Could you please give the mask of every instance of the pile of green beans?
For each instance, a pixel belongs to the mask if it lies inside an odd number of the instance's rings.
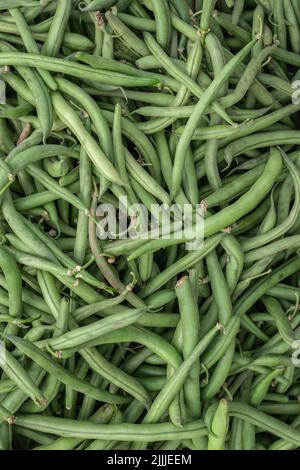
[[[300,31],[300,0],[1,0],[0,5],[0,88],[5,91],[0,106],[0,450],[300,450]],[[99,236],[99,228],[109,220],[100,207],[119,208],[126,197],[129,224],[139,224],[136,208],[142,206],[158,220],[157,237],[151,236],[150,223],[146,226],[147,237],[124,237],[119,225],[111,239]],[[177,212],[190,206],[193,226],[201,209],[204,241],[190,249],[198,234],[179,230]],[[160,205],[175,207],[169,226],[157,217]]]

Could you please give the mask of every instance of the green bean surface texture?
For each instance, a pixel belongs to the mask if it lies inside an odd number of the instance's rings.
[[[300,450],[300,0],[0,0],[0,450],[65,450],[154,451]]]

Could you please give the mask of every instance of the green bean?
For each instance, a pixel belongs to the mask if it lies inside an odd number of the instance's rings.
[[[8,379],[2,379],[1,381],[0,390],[1,394],[9,393],[10,392],[16,389],[17,387],[12,380]]]
[[[26,166],[38,161],[49,156],[52,156],[60,152],[61,155],[77,158],[77,152],[75,152],[71,149],[53,145],[48,146],[35,146],[25,150],[16,154],[9,154],[6,159],[7,167],[2,165],[0,172],[0,178],[2,190],[13,180],[12,174],[13,175],[26,168]],[[41,155],[41,148],[45,151]]]
[[[291,174],[293,180],[295,191],[295,199],[293,208],[290,213],[288,217],[279,225],[270,230],[263,234],[259,234],[248,241],[243,247],[246,251],[256,246],[258,249],[258,247],[281,236],[294,225],[299,212],[298,203],[299,205],[298,196],[298,190],[299,180],[300,176],[296,167],[285,155],[283,155],[287,166]]]
[[[82,201],[78,198],[66,188],[61,187],[58,183],[45,172],[38,167],[38,166],[34,164],[30,164],[27,168],[28,173],[35,178],[40,181],[43,185],[45,187],[52,192],[56,192],[57,196],[68,202],[78,209],[82,211],[87,216],[89,213],[89,209],[84,205]]]
[[[0,207],[0,311],[1,357],[7,352],[0,381],[0,447],[9,450],[178,450],[292,450],[300,448],[299,425],[299,311],[299,183],[299,72],[299,10],[294,0],[273,3],[269,0],[106,0],[21,2],[1,2],[0,40]],[[143,223],[140,212],[151,216]],[[171,218],[161,214],[168,208]]]
[[[57,244],[52,240],[47,238],[47,237],[40,229],[36,227],[33,223],[29,222],[25,218],[25,225],[30,228],[31,233],[35,234],[35,240],[42,241],[44,244],[49,245],[49,251],[50,255],[45,256],[46,258],[57,261],[58,260],[65,266],[71,269],[74,273],[78,270],[76,262],[71,259],[68,255],[62,252]],[[87,280],[93,284],[91,285],[96,285],[95,278],[83,270],[80,275]]]
[[[205,36],[210,30],[210,23],[212,18],[212,14],[214,10],[216,4],[216,0],[209,0],[208,2],[204,2],[203,4],[203,8],[201,13],[200,26],[201,35]]]
[[[190,76],[190,78],[194,80],[197,78],[202,60],[202,47],[199,38],[197,38],[193,46],[190,50],[188,56],[185,69],[186,74]],[[159,118],[146,123],[140,123],[139,126],[140,129],[148,133],[158,132],[174,122],[174,117],[169,119],[165,118]],[[174,106],[178,107],[186,103],[190,95],[190,89],[183,84],[182,84],[175,98],[172,103],[172,107]],[[166,62],[166,66],[170,66],[168,62]],[[177,77],[176,70],[175,72],[174,72]]]
[[[9,294],[9,314],[14,318],[21,318],[22,316],[23,305],[22,304],[22,280],[20,271],[15,259],[9,252],[5,247],[0,247],[0,265],[2,270],[4,274],[7,287]]]
[[[125,300],[128,295],[130,288],[131,287],[124,289],[123,293],[112,299],[104,299],[99,302],[90,305],[86,305],[78,308],[73,311],[73,315],[76,321],[80,322],[83,320],[96,313],[105,312],[107,308],[110,308],[110,312],[113,312],[113,307],[121,303]]]
[[[88,3],[86,6],[85,2],[80,2],[79,7],[80,11],[84,12],[87,11],[99,10],[112,6],[115,2],[115,0],[92,0],[86,3]]]
[[[217,95],[225,80],[230,77],[234,70],[243,59],[246,56],[253,46],[253,42],[252,42],[242,50],[242,51],[238,57],[236,57],[225,66],[223,70],[223,77],[216,77],[212,83],[198,103],[186,126],[184,131],[181,136],[176,152],[173,169],[172,181],[173,197],[178,191],[181,180],[181,175],[184,164],[187,147],[198,123],[204,113],[205,108],[210,104]]]
[[[25,403],[22,407],[22,411],[28,413],[39,413],[43,411],[55,398],[60,388],[61,382],[54,377],[49,373],[42,385],[41,389],[43,394],[47,400],[47,405],[38,405],[29,402]],[[59,296],[56,300],[58,305],[57,306],[59,309],[59,314],[56,318],[56,328],[53,333],[53,337],[58,336],[66,331],[68,326],[69,302],[65,299],[61,299]],[[49,289],[55,294],[55,289],[53,289],[53,286],[50,282]]]
[[[70,95],[84,107],[89,114],[96,129],[100,136],[100,142],[106,155],[112,160],[113,148],[112,139],[106,119],[108,116],[101,112],[91,98],[78,87],[67,81],[60,79],[58,83],[60,90]],[[121,124],[126,128],[130,135],[134,135],[134,126],[121,117]],[[150,145],[142,135],[138,135],[134,138],[141,143],[140,145],[146,149],[148,149]],[[149,152],[149,159],[157,171],[157,167],[155,157],[152,157],[153,151]]]
[[[130,326],[118,331],[106,335],[100,338],[85,344],[89,347],[97,346],[99,344],[111,344],[116,338],[120,342],[130,342],[133,340],[138,342],[144,345],[150,349],[160,357],[161,357],[164,362],[168,363],[174,367],[178,367],[181,362],[181,358],[176,349],[163,338],[151,332],[138,327]],[[66,356],[74,352],[71,348],[69,351],[66,351]]]
[[[136,379],[130,376],[123,371],[107,361],[99,354],[95,348],[87,348],[79,352],[87,363],[88,363],[91,368],[103,377],[109,380],[113,384],[119,387],[124,390],[143,403],[146,408],[148,408],[150,402],[150,398],[147,392],[141,383]],[[112,397],[115,395],[111,395]]]
[[[49,135],[53,124],[53,112],[50,97],[46,86],[42,78],[36,71],[26,67],[17,67],[18,72],[22,74],[26,79],[26,81],[33,91],[34,101],[37,111],[38,118],[43,135],[43,140],[45,141]],[[15,54],[15,49],[11,46],[4,43],[1,47],[1,51],[12,51],[7,53]]]
[[[48,445],[54,441],[54,439],[48,435],[42,435],[36,432],[31,430],[27,430],[23,428],[16,426],[14,429],[17,435],[18,436],[27,438],[41,445]]]
[[[1,5],[1,10],[5,10],[10,8],[23,7],[25,6],[30,8],[31,7],[36,7],[40,4],[39,3],[38,1],[30,0],[29,1],[23,0],[14,0],[10,1],[4,0]]]
[[[12,248],[9,249],[13,254],[18,262],[27,266],[31,267],[35,269],[39,269],[44,270],[56,276],[60,277],[60,276],[68,278],[74,282],[75,277],[77,276],[81,277],[80,270],[77,268],[73,269],[68,269],[61,266],[60,264],[40,258],[16,250]],[[100,281],[95,280],[92,284],[98,287],[101,286],[106,290],[106,285]]]
[[[146,162],[150,164],[150,171],[153,176],[157,176],[156,177],[158,183],[160,180],[160,169],[158,157],[154,147],[149,139],[134,125],[128,120],[122,117],[121,121],[123,133],[134,143],[141,153]],[[113,125],[114,113],[107,111],[102,111],[105,117],[110,125]]]
[[[23,41],[25,45],[28,52],[39,54],[39,49],[22,14],[20,10],[16,8],[13,8],[9,10],[17,26]],[[41,76],[45,82],[52,90],[56,90],[56,85],[55,81],[47,71],[39,72]]]
[[[15,419],[15,417],[11,415],[11,414],[6,408],[1,405],[0,406],[0,416],[1,422],[4,421],[8,422],[6,423],[12,424]]]
[[[238,0],[234,2],[234,4],[232,14],[232,22],[237,25],[238,25],[240,19],[243,12],[244,7],[245,3],[245,0]]]
[[[224,450],[225,446],[225,442],[227,434],[229,424],[228,411],[228,403],[224,399],[219,402],[218,407],[215,413],[211,423],[210,430],[208,436],[208,450]]]
[[[221,269],[215,250],[212,250],[206,257],[206,261],[211,287],[212,293],[217,306],[218,312],[218,316],[220,323],[226,325],[232,314],[232,308],[231,301],[228,294],[228,287],[224,276]]]
[[[258,407],[264,399],[265,396],[270,386],[270,385],[273,381],[278,375],[282,374],[282,370],[278,369],[273,371],[268,374],[257,384],[255,386],[251,392],[250,401],[250,405]]]
[[[28,415],[19,415],[16,421],[17,425],[29,429],[33,428],[42,432],[49,432],[56,435],[86,439],[98,439],[124,441],[131,441],[148,442],[172,440],[176,437],[180,439],[195,437],[201,435],[206,435],[207,432],[202,421],[194,421],[188,424],[181,430],[168,423],[144,425],[141,429],[139,425],[127,423],[125,427],[124,424],[101,425],[73,420],[66,420],[61,418],[43,417]]]
[[[24,402],[28,399],[28,395],[18,388],[18,389],[14,390],[6,395],[2,401],[2,405],[6,408],[13,414],[18,411]],[[37,387],[40,384],[45,375],[45,371],[43,371],[40,367],[35,364],[31,364],[28,368],[27,372]]]
[[[148,48],[142,40],[137,36],[123,23],[113,11],[108,11],[105,15],[108,22],[111,27],[116,34],[120,35],[120,39],[129,50],[134,52],[137,56],[144,56],[149,54]]]
[[[87,78],[97,81],[118,86],[153,86],[158,85],[158,81],[156,79],[150,78],[126,76],[121,74],[114,74],[115,78],[113,78],[109,72],[101,71],[93,69],[90,67],[61,59],[57,58],[49,58],[46,56],[21,53],[18,52],[14,53],[0,52],[0,65],[7,65],[29,67],[38,67],[44,70],[47,70],[55,72],[61,72],[79,78]]]
[[[178,300],[180,312],[183,341],[183,359],[186,360],[194,350],[199,340],[199,328],[200,330],[199,314],[195,296],[189,278],[183,276],[177,283],[175,287],[176,293]],[[187,407],[187,412],[190,417],[196,419],[201,415],[200,400],[200,386],[199,382],[200,368],[200,363],[195,363],[191,370],[184,387],[186,405]]]
[[[126,167],[125,156],[123,149],[122,140],[122,123],[121,118],[122,110],[120,104],[117,104],[115,108],[115,113],[113,125],[113,137],[114,159],[117,171],[122,175],[124,181],[128,186],[127,193],[129,197],[132,204],[134,203],[136,199],[134,194],[132,190],[130,189],[130,185]]]
[[[213,344],[215,349],[206,352],[202,358],[202,362],[208,369],[212,367],[225,353],[232,343],[236,336],[240,326],[240,321],[238,317],[234,316],[229,320],[223,333],[217,338],[215,340]],[[214,351],[214,353],[211,352]]]
[[[17,385],[19,389],[23,391],[27,396],[31,397],[34,402],[38,404],[45,404],[45,398],[40,391],[26,371],[19,362],[10,352],[6,350],[5,355],[3,362],[1,360],[1,367],[7,376],[9,378]]]
[[[216,12],[214,16],[215,20],[219,23],[221,27],[225,29],[229,32],[240,41],[241,44],[246,44],[251,38],[251,34],[240,26],[236,25],[231,22],[231,16],[225,13]]]
[[[225,353],[216,366],[216,367],[209,379],[208,383],[201,391],[201,396],[204,401],[210,400],[218,393],[225,382],[232,364],[233,356],[235,350],[236,342],[237,341],[233,341]]]
[[[146,43],[155,57],[157,57],[165,68],[177,79],[183,83],[190,91],[200,98],[203,96],[203,90],[191,79],[187,75],[177,68],[156,42],[153,38],[150,33],[144,33],[144,36]],[[222,116],[225,120],[231,124],[233,123],[232,121],[218,104],[214,103],[213,107],[216,112]],[[206,104],[209,105],[210,103]]]
[[[118,16],[123,23],[127,26],[137,30],[152,32],[156,32],[156,27],[155,22],[151,19],[145,18],[141,18],[125,13],[121,13],[118,6],[117,5],[118,12]]]
[[[169,6],[167,0],[158,1],[160,0],[151,0],[151,4],[153,9],[153,13],[155,18],[156,24],[156,36],[158,44],[160,44],[161,47],[166,48],[168,47],[170,41],[171,29],[171,23]]]
[[[170,403],[168,407],[168,412],[171,422],[178,427],[181,427],[187,418],[187,413],[185,408],[184,397],[184,390],[179,390],[176,394],[173,399]],[[182,352],[183,348],[183,338],[181,320],[177,326],[172,339],[172,344],[177,350]],[[170,379],[175,372],[175,368],[168,364],[167,363],[166,378],[167,380]],[[199,389],[197,394],[199,398]]]
[[[262,197],[262,191],[267,191],[272,187],[280,169],[282,163],[280,152],[273,148],[270,158],[262,174],[250,190],[240,197],[238,201],[217,213],[205,219],[204,232],[206,236],[212,235],[220,230],[224,229],[232,224],[246,213],[250,212],[252,208],[258,206],[254,199]],[[159,249],[162,242],[163,242],[163,247],[175,245],[179,243],[179,240],[182,240],[182,235],[181,237],[171,238],[168,240],[154,240],[150,241],[143,247],[138,247],[131,255],[131,260],[142,254]]]
[[[65,449],[71,450],[75,448],[79,444],[83,441],[79,438],[74,438],[62,437],[47,445],[40,446],[35,450],[67,450]],[[114,415],[115,411],[113,405],[106,404],[100,407],[98,411],[91,416],[90,420],[98,424],[104,424],[109,423]]]
[[[285,22],[281,20],[284,18],[284,6],[282,3],[274,2],[274,11],[275,29],[277,37],[278,37],[279,43],[282,48],[286,48],[287,44],[287,35]]]
[[[81,211],[79,214],[78,219],[76,231],[76,237],[74,247],[74,257],[77,263],[81,265],[83,264],[87,248],[88,220],[86,217],[85,213]],[[91,189],[92,191],[91,185],[92,181],[91,174],[91,165],[90,161],[86,152],[82,148],[80,158],[80,185],[82,201],[86,207],[90,207]]]
[[[191,253],[186,255],[175,263],[167,268],[151,281],[148,284],[141,292],[140,294],[142,298],[147,297],[157,291],[161,287],[167,283],[172,277],[181,272],[191,267],[200,260],[202,259],[212,250],[218,245],[222,238],[222,235],[217,235],[212,237],[205,241],[202,248]]]
[[[278,122],[278,120],[293,113],[293,110],[297,111],[297,108],[292,105],[292,108],[289,106],[274,112],[263,118],[260,118],[250,124],[245,124],[244,126],[240,126],[235,130],[233,129],[231,135],[235,135],[239,137],[249,135],[249,130],[251,134],[257,130],[261,130],[265,129],[268,125],[272,125],[272,123]],[[224,147],[232,142],[231,137],[227,137],[229,138],[222,139],[219,143],[220,148]],[[200,151],[196,153],[196,159],[199,160],[204,157],[204,153],[200,146]],[[219,156],[223,159],[223,154]],[[228,147],[230,148],[230,144]]]
[[[147,173],[139,163],[135,160],[127,149],[125,149],[125,154],[126,164],[129,174],[143,187],[156,197],[162,202],[168,205],[170,201],[169,195],[166,192],[156,181],[152,176]]]
[[[269,289],[275,286],[286,277],[287,277],[297,271],[298,267],[298,258],[292,258],[284,263],[280,267],[276,269],[265,279],[263,279],[255,283],[255,291],[253,286],[248,290],[246,299],[245,295],[240,298],[236,305],[236,313],[239,315],[243,315],[251,306],[255,301],[256,296],[260,296],[260,293],[264,294]]]
[[[292,344],[295,340],[295,336],[289,321],[285,315],[283,311],[279,302],[275,299],[273,299],[267,296],[264,296],[263,299],[265,305],[268,311],[272,316],[275,321],[276,326],[280,335],[284,341],[288,344]]]
[[[261,174],[262,166],[258,165],[256,168],[236,177],[231,181],[226,184],[226,183],[220,188],[216,190],[212,193],[205,197],[205,202],[209,208],[213,207],[220,204],[220,202],[226,202],[233,198],[256,181],[257,177]]]
[[[52,97],[54,107],[59,116],[80,140],[87,153],[92,161],[99,170],[108,180],[122,185],[123,183],[118,173],[97,144],[95,140],[89,135],[74,111],[67,103],[60,94],[56,93]]]
[[[263,411],[270,412],[270,411],[275,414],[281,415],[284,411],[289,415],[297,415],[298,411],[299,411],[299,407],[298,403],[296,404],[281,404],[282,408],[281,409],[275,404],[264,404],[260,405],[259,409]]]
[[[25,14],[22,23],[19,16],[15,23],[20,25],[20,29],[13,24],[6,21],[0,22],[1,39],[6,40],[17,45],[23,44],[22,41],[27,42],[31,41],[31,46],[27,44],[31,50],[30,52],[40,54],[39,49],[34,48],[32,39],[38,41],[45,42],[47,38],[47,34],[50,28],[51,22],[47,20],[39,25],[30,27],[24,22],[25,18]],[[80,50],[84,51],[91,50],[93,46],[93,42],[83,35],[70,32],[64,32],[62,42],[62,46],[69,47],[75,51]],[[40,75],[44,75],[45,81],[51,89],[56,90],[55,80],[47,73],[42,71]],[[17,36],[12,36],[12,34],[17,35]],[[31,38],[28,38],[30,34]],[[18,36],[21,36],[21,40]],[[27,30],[25,34],[25,29]]]
[[[236,402],[234,403],[229,403],[229,415],[238,417],[251,423],[284,439],[292,443],[295,443],[298,447],[299,441],[298,431],[286,424],[282,422],[277,419],[272,417],[257,409],[246,404]]]
[[[157,421],[163,413],[165,409],[171,402],[174,397],[183,384],[192,366],[212,341],[217,332],[216,326],[199,342],[190,355],[175,371],[165,386],[157,396],[153,402],[149,411],[144,419],[145,424]]]
[[[17,348],[20,351],[31,359],[63,383],[82,393],[89,395],[100,401],[104,401],[110,403],[126,403],[128,399],[116,395],[114,396],[108,392],[102,391],[77,378],[74,376],[52,359],[45,353],[40,350],[34,345],[23,339],[18,338],[9,334],[7,337]]]
[[[66,26],[68,22],[69,18],[71,12],[72,2],[68,0],[66,1],[58,0],[56,10],[52,20],[50,28],[48,32],[46,40],[41,50],[42,54],[50,57],[57,55],[60,49],[62,41]]]
[[[75,346],[78,346],[99,337],[100,335],[104,335],[116,329],[125,327],[135,322],[146,310],[143,308],[134,310],[130,309],[125,310],[122,312],[115,314],[86,326],[80,327],[57,338],[49,340],[48,344],[56,350],[71,348]]]
[[[126,90],[126,97],[129,99],[137,99],[143,102],[154,104],[158,106],[165,104],[166,105],[171,105],[174,99],[172,96],[164,93],[159,93],[149,92],[149,93],[141,91]],[[106,96],[111,96],[120,98],[124,97],[124,92],[121,90],[106,90],[101,92],[95,89],[86,88],[84,87],[83,89],[88,92],[95,96],[105,93]]]
[[[296,131],[291,130],[291,131],[278,132],[274,137],[274,133],[269,132],[261,133],[258,135],[253,134],[252,136],[247,137],[237,140],[234,144],[230,144],[225,151],[225,155],[226,161],[230,163],[233,157],[245,152],[251,149],[254,149],[276,145],[284,145],[287,143],[293,143],[298,144],[297,136]]]

